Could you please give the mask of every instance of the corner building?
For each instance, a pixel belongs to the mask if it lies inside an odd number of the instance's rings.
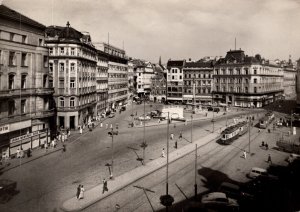
[[[271,63],[270,61],[263,59],[258,54],[253,57],[245,55],[243,50],[231,50],[226,53],[226,58],[222,58],[217,61],[214,68],[214,73],[213,80],[214,78],[213,101],[215,103],[224,103],[232,106],[243,107],[262,107],[282,98],[284,90],[283,87],[283,69],[275,63]]]
[[[52,97],[54,91],[49,85],[48,50],[44,45],[44,34],[45,26],[9,8],[4,5],[0,5],[0,154],[9,156],[16,154],[17,149],[21,149],[26,150],[30,148],[35,148],[50,142],[50,134],[55,131],[55,116],[54,103]]]
[[[69,21],[65,27],[55,26],[49,26],[46,30],[46,43],[49,48],[49,60],[50,72],[53,78],[53,85],[55,88],[54,98],[55,97],[57,112],[57,123],[58,127],[63,128],[77,129],[79,126],[88,124],[95,115],[96,117],[96,82],[95,77],[97,65],[97,52],[95,48],[92,44],[90,35],[86,33],[82,33],[71,27],[70,27]]]

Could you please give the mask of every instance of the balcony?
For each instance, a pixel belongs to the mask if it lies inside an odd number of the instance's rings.
[[[46,95],[50,95],[54,93],[54,88],[28,88],[24,89],[19,89],[1,90],[0,93],[0,98],[8,98],[20,96],[20,95],[25,96],[29,96]]]
[[[83,105],[71,107],[58,107],[57,110],[59,112],[65,112],[78,111],[84,108],[92,106],[96,104],[97,103],[96,100],[94,100],[90,102]]]

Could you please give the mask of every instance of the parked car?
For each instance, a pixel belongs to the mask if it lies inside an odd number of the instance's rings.
[[[138,118],[140,121],[149,120],[151,119],[150,116],[146,115],[146,116],[143,115]]]
[[[3,203],[8,201],[16,191],[17,183],[17,182],[7,179],[1,179],[0,182],[0,201],[3,202]]]
[[[295,160],[300,159],[300,155],[292,153],[292,154],[289,155],[286,159],[287,162],[290,163],[294,162]]]
[[[220,186],[218,190],[220,192],[225,193],[228,197],[236,199],[239,201],[246,201],[253,200],[254,198],[253,192],[247,187],[245,186],[241,186],[227,182],[223,182]]]
[[[126,106],[122,106],[120,109],[121,111],[125,111],[126,110]]]
[[[248,172],[248,177],[253,179],[259,176],[264,175],[262,176],[267,176],[268,174],[266,169],[261,168],[257,167],[253,167],[249,173]]]
[[[213,107],[210,106],[208,107],[207,108],[208,111],[213,111]]]
[[[222,210],[238,211],[239,209],[239,205],[236,199],[228,198],[226,194],[221,192],[213,192],[207,194],[202,197],[201,202],[205,207],[205,208],[219,211]]]
[[[111,118],[115,117],[115,113],[113,112],[112,111],[108,117]]]

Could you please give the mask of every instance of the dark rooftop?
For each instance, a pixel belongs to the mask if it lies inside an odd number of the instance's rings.
[[[2,15],[2,17],[15,21],[22,23],[20,24],[25,24],[39,28],[44,30],[47,27],[42,24],[41,24],[34,20],[29,18],[14,10],[13,10],[2,4],[0,6],[0,18]]]
[[[169,60],[167,63],[167,67],[173,66],[182,67],[184,66],[185,61],[183,60]]]

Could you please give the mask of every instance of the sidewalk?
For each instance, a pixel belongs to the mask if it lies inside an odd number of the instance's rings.
[[[144,177],[148,175],[165,166],[166,166],[166,158],[158,158],[144,165],[134,169],[122,175],[115,177],[115,179],[108,182],[109,191],[103,194],[102,195],[103,184],[100,184],[93,188],[84,192],[84,199],[77,200],[74,192],[74,197],[64,202],[60,208],[64,211],[78,211],[88,207],[89,206],[114,193],[123,188]],[[196,141],[170,153],[169,154],[169,164],[177,160],[194,151],[195,149],[195,144],[197,144],[198,148],[207,143],[219,137],[219,133],[211,133],[203,138]]]

